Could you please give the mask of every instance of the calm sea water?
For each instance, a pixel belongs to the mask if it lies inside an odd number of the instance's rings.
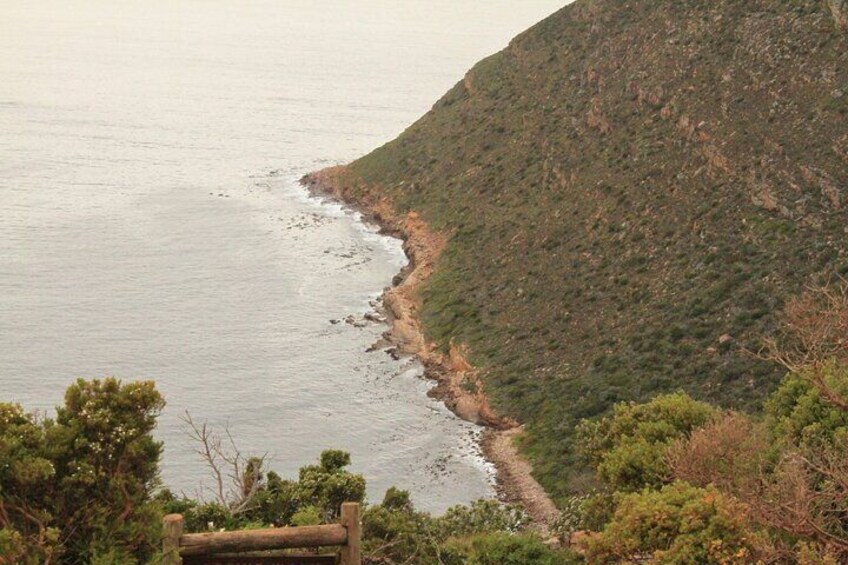
[[[166,442],[162,478],[171,486],[191,493],[207,475],[179,418],[185,411],[220,428],[227,424],[244,452],[269,453],[276,471],[290,476],[327,448],[346,448],[369,483],[369,497],[376,501],[390,484],[409,489],[420,506],[434,511],[492,493],[491,474],[473,441],[479,431],[425,396],[428,387],[416,364],[365,351],[386,328],[329,322],[350,315],[361,317],[405,261],[398,242],[378,235],[339,206],[311,200],[295,182],[303,173],[352,159],[391,139],[421,114],[477,60],[505,46],[509,38],[559,7],[561,0],[470,0],[452,1],[342,0],[24,1],[0,0],[0,399],[51,412],[75,377],[153,379],[169,401],[156,434]]]

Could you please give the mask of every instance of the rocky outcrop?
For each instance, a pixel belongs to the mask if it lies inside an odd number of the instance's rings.
[[[484,453],[497,469],[499,492],[505,500],[523,505],[543,535],[558,515],[556,506],[532,475],[532,466],[518,451],[513,441],[523,430],[516,421],[499,415],[492,407],[476,370],[468,360],[468,347],[451,342],[446,353],[439,352],[436,345],[426,339],[418,318],[419,305],[418,289],[433,273],[446,243],[444,235],[432,230],[417,213],[396,214],[386,198],[377,198],[366,186],[354,191],[343,167],[334,167],[305,176],[301,182],[315,192],[328,194],[358,208],[369,219],[379,224],[384,232],[402,238],[409,263],[393,286],[384,292],[382,302],[391,327],[384,334],[385,343],[391,346],[396,354],[416,355],[425,367],[425,375],[437,383],[428,394],[440,400],[461,419],[489,427],[483,442]]]
[[[389,344],[397,355],[416,355],[425,367],[426,376],[434,380],[437,384],[428,394],[441,400],[461,419],[500,430],[513,428],[519,424],[513,420],[499,416],[491,406],[485,393],[483,384],[472,365],[467,361],[468,347],[451,343],[447,353],[440,352],[434,343],[427,341],[418,317],[419,304],[418,289],[433,273],[446,243],[445,236],[430,229],[424,220],[414,211],[401,215],[394,212],[388,200],[375,197],[369,190],[354,192],[348,184],[344,167],[334,167],[307,175],[301,182],[315,192],[330,195],[356,207],[369,219],[379,224],[384,232],[402,238],[404,250],[410,262],[396,279],[396,284],[384,292],[382,302],[391,328],[384,333],[385,343]]]
[[[848,29],[848,0],[826,0],[838,29]]]

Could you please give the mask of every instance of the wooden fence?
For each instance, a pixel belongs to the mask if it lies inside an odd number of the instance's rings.
[[[241,531],[183,534],[183,517],[179,514],[166,515],[163,521],[163,565],[207,565],[228,564],[251,565],[255,564],[282,565],[328,565],[332,564],[347,565],[361,565],[361,538],[360,507],[359,503],[344,503],[341,507],[340,523],[327,525],[262,529]],[[326,547],[341,546],[338,554],[310,554],[296,555],[279,551],[281,550]]]

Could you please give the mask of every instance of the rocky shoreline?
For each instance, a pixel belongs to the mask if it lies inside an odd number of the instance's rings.
[[[418,318],[420,304],[417,294],[418,287],[434,272],[438,259],[446,244],[446,236],[432,231],[417,213],[397,214],[388,200],[361,186],[355,192],[345,173],[345,167],[337,166],[306,175],[299,181],[315,195],[330,196],[361,212],[365,220],[377,224],[383,233],[403,240],[403,248],[409,260],[408,265],[393,279],[393,286],[385,290],[382,299],[386,317],[391,328],[384,333],[384,341],[374,347],[386,346],[394,356],[414,355],[421,361],[427,378],[433,379],[437,385],[427,394],[442,401],[460,418],[487,427],[482,440],[483,453],[497,470],[496,484],[499,496],[506,501],[523,504],[537,526],[544,530],[559,515],[556,507],[532,475],[532,467],[518,452],[513,439],[523,431],[518,422],[498,415],[489,402],[476,369],[466,360],[466,347],[452,343],[447,354],[436,351],[435,344],[426,340]]]

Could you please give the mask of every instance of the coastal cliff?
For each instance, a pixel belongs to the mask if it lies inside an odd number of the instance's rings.
[[[394,141],[346,167],[314,174],[306,180],[368,211],[386,228],[406,238],[412,269],[385,300],[395,319],[393,338],[401,350],[419,355],[439,382],[436,392],[465,417],[505,430],[520,422],[528,429],[520,444],[540,481],[556,499],[580,488],[583,475],[573,464],[570,443],[575,422],[604,412],[615,401],[644,399],[675,388],[728,407],[755,410],[781,377],[781,370],[750,355],[774,329],[775,316],[787,298],[800,294],[805,287],[848,272],[848,213],[848,42],[841,3],[821,0],[680,2],[579,0],[519,36],[505,50],[479,63],[425,115]]]
[[[428,394],[441,401],[460,418],[487,427],[481,444],[488,460],[496,466],[499,491],[503,499],[523,504],[536,525],[545,532],[558,515],[556,506],[532,475],[532,467],[519,453],[513,441],[523,430],[517,421],[497,415],[491,406],[477,371],[466,359],[466,347],[451,343],[446,353],[440,352],[435,343],[427,340],[419,319],[420,289],[434,273],[446,243],[444,234],[433,232],[414,210],[404,215],[397,214],[389,201],[378,193],[363,187],[354,193],[350,184],[351,179],[345,167],[333,167],[304,176],[301,182],[316,194],[327,195],[356,207],[370,221],[379,225],[383,232],[404,240],[403,248],[409,260],[407,267],[395,278],[395,285],[383,292],[382,301],[390,326],[384,336],[384,345],[397,355],[414,355],[422,363],[426,377],[436,382]]]

